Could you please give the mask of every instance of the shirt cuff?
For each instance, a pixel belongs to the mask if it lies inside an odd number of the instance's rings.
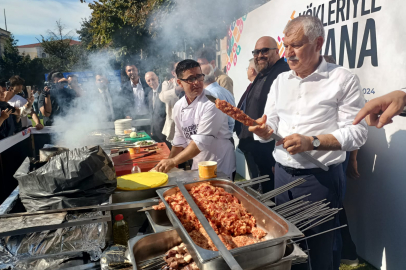
[[[215,138],[214,136],[204,135],[192,135],[191,137],[192,139],[196,144],[198,148],[201,152],[206,150],[207,151],[210,146]]]
[[[172,142],[172,146],[186,148],[188,144],[187,143],[183,138],[175,137]]]

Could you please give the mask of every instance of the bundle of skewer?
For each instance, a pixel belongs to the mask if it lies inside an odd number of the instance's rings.
[[[160,268],[166,265],[165,259],[164,261],[163,255],[162,255],[146,260],[142,261],[137,265],[138,269],[145,270],[149,270],[162,269]]]

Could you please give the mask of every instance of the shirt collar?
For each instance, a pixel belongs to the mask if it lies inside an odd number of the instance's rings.
[[[183,104],[182,109],[193,108],[198,102],[198,101],[204,97],[205,97],[206,94],[210,94],[205,92],[207,91],[204,89],[203,89],[202,93],[194,99],[192,103],[190,104],[189,105],[186,97],[186,93],[182,98],[183,98]]]
[[[155,89],[153,89],[153,92],[158,92],[159,87],[161,85],[158,85],[158,87]]]
[[[307,77],[305,78],[308,78],[312,76],[317,74],[322,76],[326,78],[328,78],[329,77],[328,64],[325,60],[324,57],[320,56],[322,59],[321,63],[319,65],[314,72]],[[289,75],[289,79],[294,78],[299,78],[297,75],[297,73],[295,71],[291,70]],[[302,79],[301,77],[300,79]]]
[[[132,86],[133,87],[141,84],[140,77],[138,82],[137,85],[134,85],[132,80],[130,78],[130,82]]]
[[[212,89],[217,87],[221,87],[220,86],[217,82],[214,82],[212,83],[206,87],[205,88],[205,89],[210,91]]]

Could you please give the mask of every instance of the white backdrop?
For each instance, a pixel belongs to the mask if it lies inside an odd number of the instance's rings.
[[[406,25],[406,1],[396,0],[323,0],[308,2],[301,0],[273,0],[236,21],[229,29],[229,54],[228,73],[233,80],[235,97],[237,103],[249,84],[246,74],[246,69],[257,39],[266,35],[272,36],[279,42],[280,54],[284,55],[282,41],[284,27],[289,20],[305,12],[319,17],[325,24],[326,35],[330,45],[327,52],[325,43],[322,53],[332,55],[335,47],[336,62],[346,67],[359,76],[367,100],[406,86],[406,59],[405,55]],[[406,187],[406,127],[406,118],[395,117],[394,123],[383,130],[370,129],[367,144],[359,151],[358,162],[361,178],[356,180],[349,179],[346,197],[346,206],[352,235],[356,243],[359,255],[378,268],[391,270],[406,269]]]

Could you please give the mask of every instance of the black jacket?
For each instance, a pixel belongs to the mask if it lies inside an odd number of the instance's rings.
[[[155,108],[153,108],[153,91],[150,87],[148,91],[149,92],[148,96],[149,110],[151,114],[152,122],[151,127],[152,125],[152,130],[153,134],[157,136],[161,136],[163,127],[165,123],[166,117],[166,110],[165,103],[162,102],[159,98],[159,94],[161,91],[161,84],[158,88],[157,93],[158,91],[157,96],[155,102]]]
[[[284,60],[284,58],[280,58],[273,66],[262,71],[258,74],[254,81],[247,97],[245,113],[253,119],[257,119],[263,116],[268,95],[273,82],[279,74],[290,70],[289,66]],[[247,126],[242,125],[241,129],[241,133],[239,134],[240,144],[244,144],[244,140],[247,141],[253,141],[253,133],[249,131]]]
[[[121,91],[121,97],[125,100],[123,108],[123,112],[124,116],[133,116],[134,112],[134,104],[135,104],[133,88],[130,79],[122,84]],[[152,91],[148,86],[145,81],[141,77],[141,83],[144,90],[144,95],[145,95],[144,99],[148,108],[149,108],[148,97],[149,92]]]

